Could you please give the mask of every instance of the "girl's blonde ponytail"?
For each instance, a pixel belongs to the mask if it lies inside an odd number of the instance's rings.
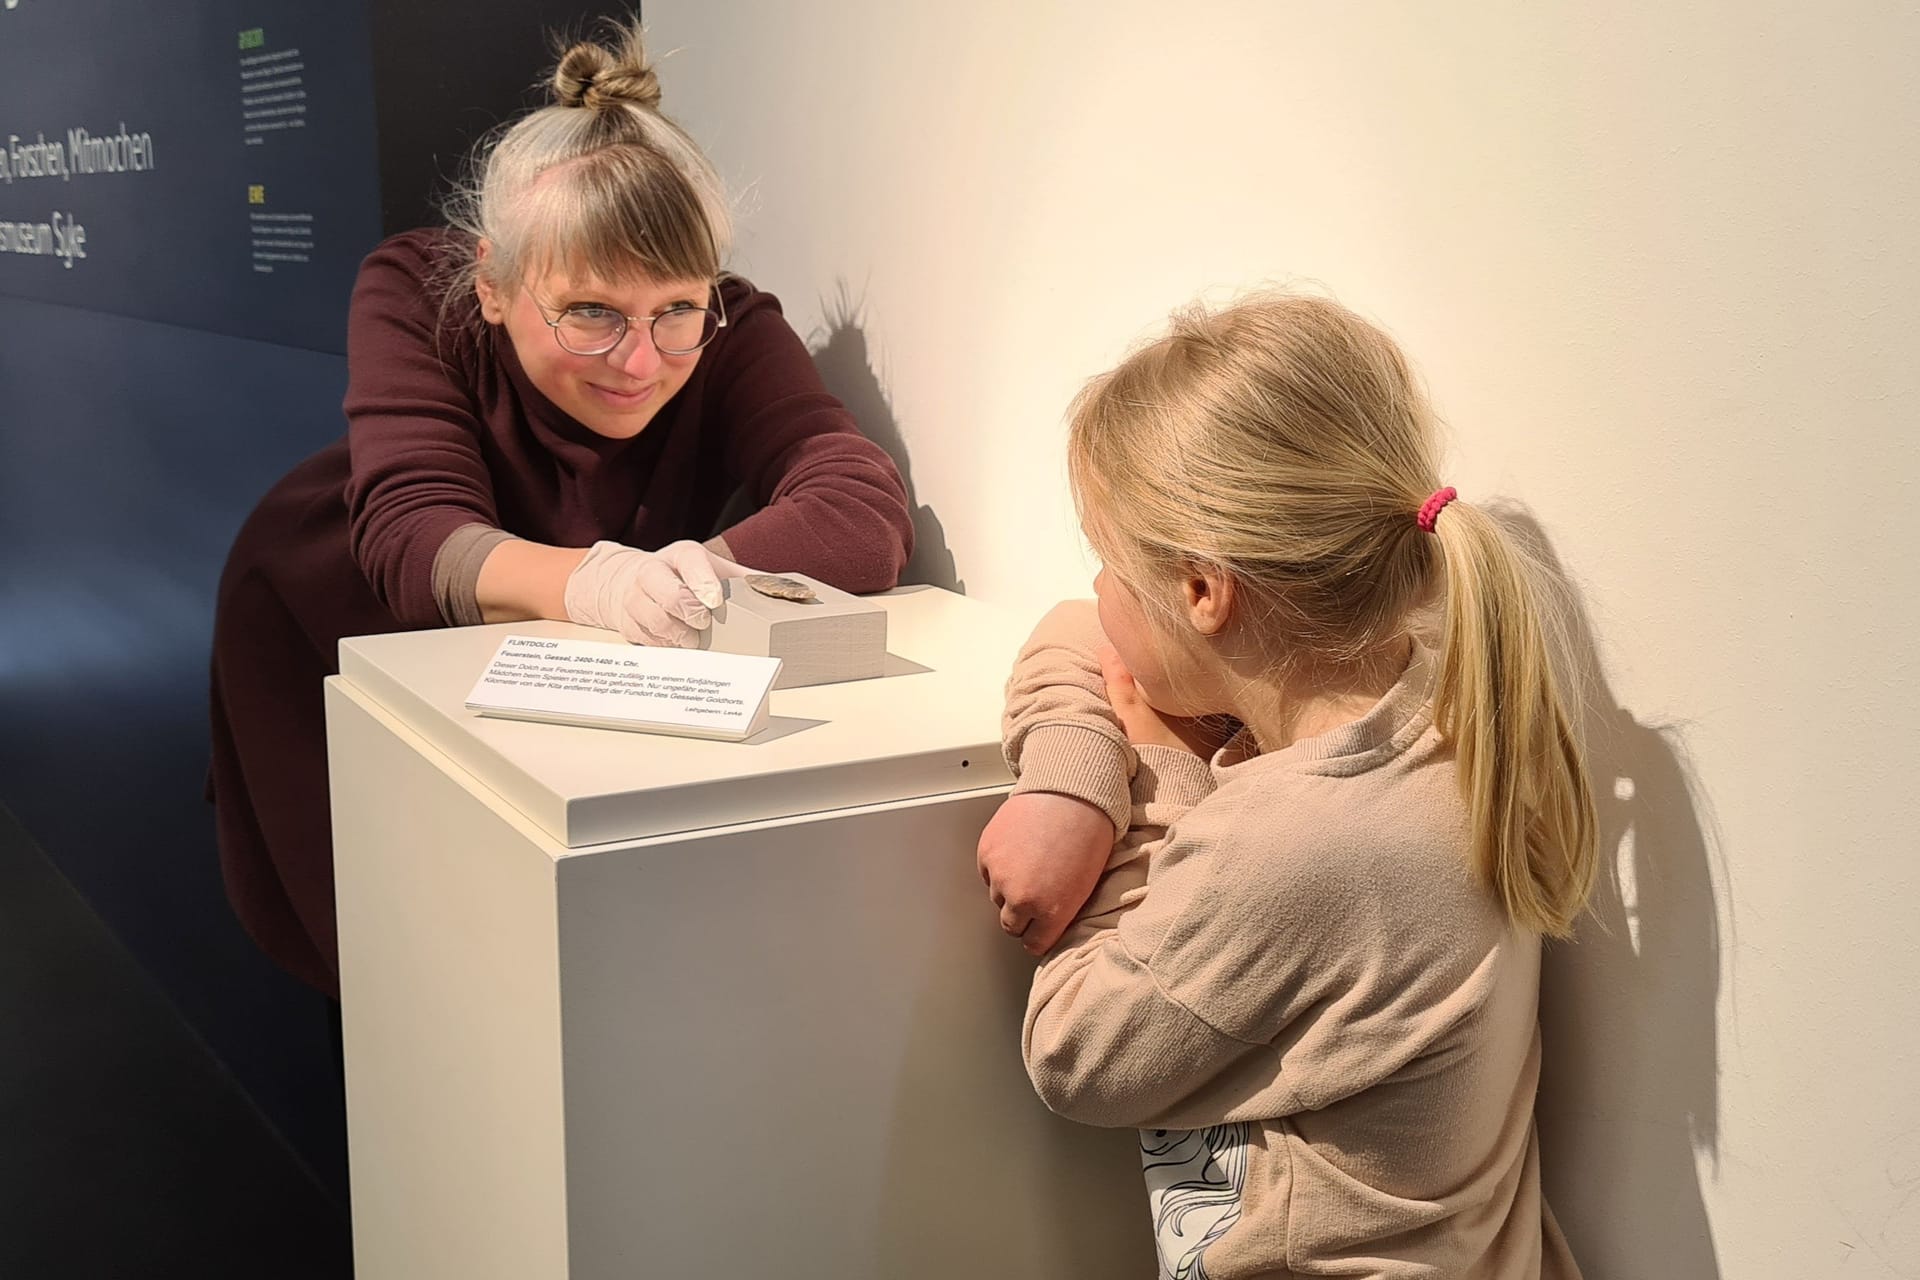
[[[1445,596],[1442,653],[1435,700],[1435,723],[1453,744],[1471,826],[1474,866],[1501,899],[1513,921],[1549,936],[1567,938],[1590,893],[1597,863],[1595,810],[1583,754],[1554,671],[1550,642],[1541,622],[1548,614],[1529,563],[1491,517],[1470,505],[1452,501],[1431,521],[1444,563]]]

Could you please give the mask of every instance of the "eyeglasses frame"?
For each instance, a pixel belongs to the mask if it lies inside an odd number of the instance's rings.
[[[646,321],[648,340],[662,356],[681,356],[694,354],[710,344],[728,324],[723,297],[716,281],[712,289],[713,307],[669,309],[656,314],[636,316],[618,312],[622,325],[611,343],[599,351],[581,352],[571,350],[559,337],[559,326],[573,306],[561,309],[555,318],[549,319],[544,306],[534,298],[536,310],[552,332],[557,345],[568,354],[588,357],[603,356],[617,349],[637,322]],[[705,311],[717,317],[713,333],[695,347],[682,350],[670,350],[660,345],[654,337],[654,326],[667,315],[682,314],[693,310]]]

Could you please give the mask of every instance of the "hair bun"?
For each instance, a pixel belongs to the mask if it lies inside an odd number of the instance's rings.
[[[662,95],[657,77],[650,68],[641,68],[636,71],[622,66],[617,66],[610,70],[600,73],[586,89],[583,104],[592,110],[599,111],[630,104],[652,110],[658,108]]]
[[[556,102],[564,107],[578,107],[584,105],[586,96],[601,75],[611,67],[613,60],[608,50],[596,43],[582,42],[566,50],[553,74],[552,89]]]
[[[566,50],[553,74],[552,89],[559,106],[581,107],[598,112],[635,105],[648,109],[657,109],[662,96],[658,79],[647,60],[641,35],[637,26],[623,33],[618,51],[594,41],[579,42]]]

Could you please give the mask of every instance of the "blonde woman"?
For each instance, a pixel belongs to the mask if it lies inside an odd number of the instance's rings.
[[[1055,609],[1023,653],[1010,688],[1008,745],[1022,785],[982,844],[983,870],[1008,933],[1026,934],[1041,910],[1008,908],[1028,855],[1065,830],[1046,806],[1065,803],[1098,818],[1101,848],[1070,837],[1054,848],[1095,890],[1035,976],[1024,1028],[1024,1055],[1039,1096],[1058,1113],[1092,1124],[1138,1128],[1163,1275],[1206,1278],[1326,1275],[1516,1280],[1579,1274],[1541,1196],[1533,1111],[1539,1067],[1537,1008],[1541,938],[1567,936],[1588,895],[1596,856],[1587,774],[1548,657],[1545,606],[1497,524],[1438,482],[1426,406],[1405,360],[1387,336],[1325,298],[1269,295],[1176,318],[1172,332],[1089,385],[1072,410],[1069,463],[1085,532],[1103,559],[1096,602]],[[1433,634],[1415,623],[1437,602]]]
[[[338,984],[320,687],[343,635],[535,618],[565,619],[615,629],[637,644],[693,645],[719,599],[718,579],[753,568],[800,571],[856,593],[892,587],[910,551],[911,523],[897,468],[828,393],[774,298],[724,270],[731,229],[723,186],[693,141],[659,111],[660,90],[637,27],[567,49],[552,77],[552,103],[513,123],[478,157],[470,186],[450,204],[450,228],[396,235],[364,262],[349,310],[346,438],[298,467],[268,494],[237,537],[220,586],[212,678],[213,764],[210,784],[228,893],[251,935],[284,969],[331,996]],[[743,490],[753,510],[728,528],[715,527],[734,491]]]

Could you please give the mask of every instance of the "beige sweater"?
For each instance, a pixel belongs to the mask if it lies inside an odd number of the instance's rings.
[[[1163,1274],[1198,1279],[1321,1275],[1565,1280],[1579,1274],[1541,1197],[1533,1111],[1538,1065],[1538,938],[1515,929],[1466,864],[1467,830],[1451,754],[1430,723],[1432,656],[1421,652],[1395,687],[1362,721],[1264,756],[1237,738],[1205,769],[1196,758],[1163,748],[1118,752],[1097,724],[1111,712],[1086,700],[1099,636],[1090,605],[1075,603],[1050,613],[1023,654],[1010,689],[1008,746],[1025,790],[1032,776],[1093,782],[1078,794],[1106,807],[1131,767],[1129,829],[1083,917],[1035,976],[1022,1044],[1039,1095],[1056,1112],[1091,1124],[1138,1127]],[[1077,745],[1089,749],[1074,761],[1038,757]]]

